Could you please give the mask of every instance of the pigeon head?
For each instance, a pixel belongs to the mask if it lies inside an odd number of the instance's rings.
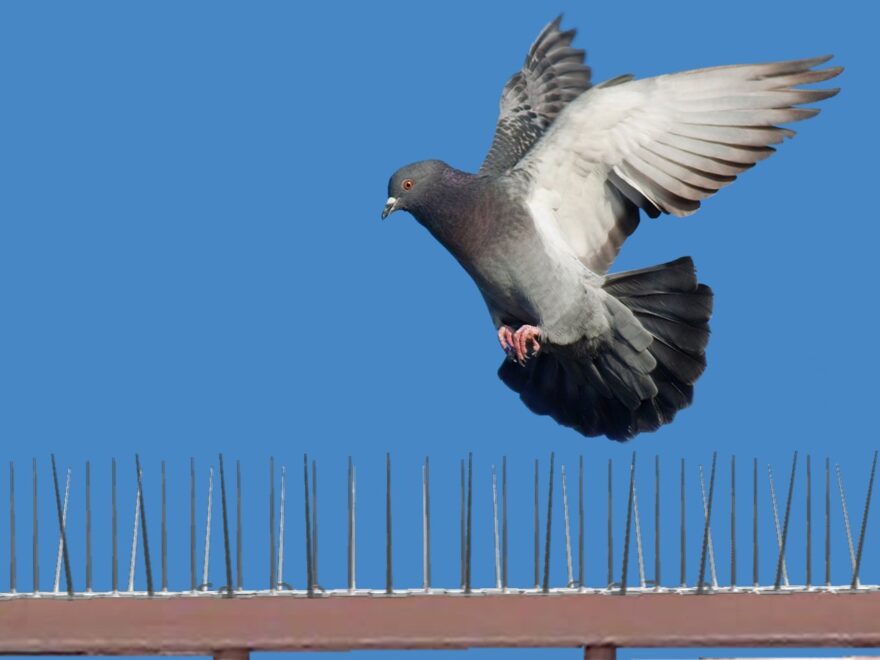
[[[444,175],[453,170],[448,165],[438,160],[427,160],[418,162],[402,167],[391,176],[388,186],[388,198],[381,217],[385,219],[391,213],[398,210],[405,210],[419,217],[419,210],[425,208],[430,200],[437,192],[445,178]]]

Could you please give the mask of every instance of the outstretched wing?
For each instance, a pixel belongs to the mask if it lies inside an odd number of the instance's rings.
[[[560,31],[561,16],[544,28],[528,52],[522,70],[515,74],[504,87],[500,103],[500,112],[492,145],[480,170],[481,174],[500,173],[514,166],[548,128],[559,113],[568,103],[590,87],[590,69],[583,63],[585,51],[570,47],[576,30]]]
[[[774,152],[773,146],[795,132],[775,125],[813,117],[819,110],[794,107],[832,97],[838,90],[794,89],[800,85],[828,80],[843,71],[840,67],[813,69],[831,56],[793,61],[710,68],[638,80],[617,80],[594,87],[571,103],[516,168],[529,179],[529,207],[539,229],[549,239],[574,253],[592,272],[605,273],[616,256],[622,242],[638,225],[638,207],[654,218],[661,213],[687,216],[699,208],[701,201],[735,180],[737,175]]]

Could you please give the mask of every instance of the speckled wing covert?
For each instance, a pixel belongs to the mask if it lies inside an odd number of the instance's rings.
[[[842,67],[815,69],[831,57],[816,58],[763,64],[716,67],[637,80],[618,79],[593,87],[570,103],[514,169],[529,174],[528,207],[539,230],[545,238],[576,256],[595,273],[606,274],[624,240],[638,226],[638,206],[653,218],[664,212],[682,217],[696,211],[702,201],[736,179],[737,175],[773,153],[773,146],[795,132],[777,125],[813,117],[819,110],[794,107],[834,96],[839,90],[795,89],[800,85],[825,81],[840,74]]]
[[[591,70],[584,63],[585,51],[570,47],[576,30],[560,31],[561,16],[544,28],[528,52],[522,70],[512,76],[503,89],[500,104],[500,112],[492,145],[479,174],[498,174],[514,166],[549,127],[555,118],[566,105],[590,87]]]

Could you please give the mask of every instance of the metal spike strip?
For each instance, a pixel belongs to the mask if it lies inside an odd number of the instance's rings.
[[[465,475],[465,464],[464,459],[460,459],[460,514],[459,518],[460,554],[460,585],[463,590],[465,587],[465,562],[466,546],[465,533],[466,504]]]
[[[612,459],[608,459],[607,489],[607,589],[613,588],[613,539],[612,510],[613,503],[612,500]]]
[[[423,572],[423,589],[428,592],[431,588],[430,521],[430,468],[429,459],[426,455],[422,470],[422,520]]]
[[[390,595],[393,591],[392,556],[392,516],[391,493],[391,462],[390,453],[386,453],[386,593]]]
[[[873,457],[867,492],[866,497],[861,526],[855,564],[851,582],[851,589],[855,590],[859,584],[859,573],[867,523],[876,469],[878,454],[875,450]]]
[[[811,458],[809,453],[806,458],[806,501],[805,505],[806,509],[805,513],[806,517],[806,537],[805,560],[805,586],[809,589],[812,583],[812,519],[811,496],[812,487],[811,472]]]
[[[469,452],[468,457],[467,488],[467,513],[466,536],[465,575],[465,593],[471,593],[471,569],[472,547],[472,496],[473,490],[472,486],[473,468],[473,460],[472,453]]]
[[[839,465],[835,465],[836,476],[837,480],[841,503],[845,532],[849,553],[851,569],[855,573],[855,555],[847,504],[845,496],[843,482],[840,467]]]
[[[226,577],[226,581],[223,590],[225,590],[227,596],[232,596],[234,591],[232,572],[232,563],[227,506],[225,473],[223,455],[221,452],[218,457],[219,463],[221,490],[221,507],[223,528],[224,550]]]
[[[752,554],[753,566],[753,585],[756,589],[759,585],[758,536],[758,468],[757,457],[753,461],[753,509],[752,513],[753,525],[752,533],[753,541],[753,550]]]
[[[269,545],[269,587],[270,591],[274,591],[277,586],[277,581],[275,571],[275,564],[274,511],[274,485],[275,481],[274,472],[274,457],[269,457],[269,510],[268,523]]]
[[[356,563],[355,559],[356,545],[356,519],[355,515],[356,503],[356,481],[354,464],[351,455],[348,459],[348,560],[348,590],[353,592],[356,588]]]
[[[153,580],[148,538],[148,530],[145,509],[142,478],[142,472],[139,457],[137,453],[135,457],[138,485],[138,494],[140,505],[140,511],[142,531],[142,537],[147,587],[147,592],[149,596],[154,596]]]
[[[9,476],[10,494],[9,499],[10,503],[9,526],[10,532],[9,579],[10,593],[16,593],[16,555],[15,524],[15,482],[14,463],[10,460],[9,467]]]
[[[620,593],[625,595],[627,588],[627,578],[631,522],[635,490],[635,471],[636,455],[633,451],[630,473],[630,481],[627,510],[626,521],[624,532],[624,541],[620,587]]]
[[[830,514],[831,508],[830,485],[830,459],[826,457],[825,464],[825,586],[831,586],[831,554],[830,531]]]
[[[503,455],[502,460],[502,588],[507,590],[508,584],[508,523],[507,512],[508,508],[507,497],[507,457]]]
[[[635,531],[640,587],[644,589],[647,585],[646,580],[642,542],[640,518],[638,504],[637,488],[634,475],[633,492],[633,511]]]
[[[318,540],[318,499],[317,476],[317,468],[316,461],[314,458],[312,461],[312,580],[314,587],[318,588],[319,582],[319,573],[318,569],[319,565]]]
[[[116,460],[114,457],[111,462],[111,558],[111,587],[114,594],[118,593],[118,521],[117,498],[117,467]]]
[[[53,593],[59,593],[60,587],[60,579],[62,567],[62,561],[66,543],[62,534],[59,534],[53,588]],[[70,485],[72,473],[70,468],[68,468],[66,474],[65,486],[63,502],[61,524],[62,531],[66,531],[68,509],[70,489]]]
[[[243,555],[242,542],[243,531],[242,528],[242,501],[241,497],[242,487],[240,462],[237,458],[236,463],[236,566],[237,570],[236,581],[236,590],[241,591],[243,588],[243,568],[242,553]]]
[[[161,573],[161,589],[164,593],[168,591],[167,549],[167,516],[166,503],[167,499],[166,494],[166,464],[163,459],[160,466],[161,474]]]
[[[312,543],[311,536],[312,532],[311,525],[309,493],[308,455],[304,453],[303,462],[304,490],[304,505],[306,560],[306,578],[307,592],[310,597],[314,594]],[[283,503],[284,483],[284,469],[282,466],[282,501]],[[279,569],[277,577],[280,585],[283,578]],[[279,558],[281,555],[281,548],[284,546],[279,545]],[[281,539],[279,536],[279,544],[281,544]],[[283,513],[280,518],[283,520]]]
[[[777,550],[781,550],[782,546],[782,531],[779,517],[773,476],[771,467],[768,464],[768,477],[770,492],[771,505],[773,517],[776,541],[777,541]],[[782,578],[786,587],[790,586],[786,563],[783,557],[782,572]]]
[[[196,550],[196,481],[195,460],[191,456],[190,463],[190,558],[190,573],[191,591],[195,592],[198,588],[196,574],[197,569]]]
[[[731,470],[730,483],[731,493],[730,516],[730,586],[736,589],[737,583],[736,538],[736,458],[734,454],[731,457]]]
[[[137,489],[135,495],[135,507],[134,518],[132,528],[132,535],[130,555],[127,592],[134,592],[134,583],[137,547],[137,540],[139,535],[140,515],[140,504],[139,489]]]
[[[493,540],[495,585],[497,590],[502,588],[501,579],[500,536],[499,530],[497,480],[495,466],[491,465],[492,491],[493,521]]]
[[[775,584],[773,589],[779,590],[781,585],[782,575],[782,570],[784,565],[785,547],[786,549],[792,499],[796,474],[798,452],[796,450],[794,453],[786,505],[782,536],[782,540],[780,545]]]
[[[283,575],[284,569],[284,562],[286,511],[285,507],[286,501],[286,466],[282,465],[280,471],[279,515],[278,530],[277,564],[276,571],[276,589],[284,589],[285,583]],[[311,578],[311,566],[308,562],[307,569],[307,579],[310,590],[313,585]],[[311,545],[308,532],[307,534],[307,542],[308,546],[306,552],[307,558],[311,559]],[[309,508],[308,497],[306,497],[305,504],[306,504],[307,528],[307,533],[309,530],[308,512]],[[305,467],[306,477],[306,488],[308,488],[307,466]]]
[[[32,591],[35,595],[39,593],[39,564],[38,541],[38,483],[37,462],[35,457],[32,461],[32,513],[33,517],[32,526]]]
[[[712,468],[710,477],[709,494],[705,512],[705,521],[703,537],[697,593],[704,593],[705,577],[706,562],[710,533],[711,515],[714,490],[717,452],[713,452]]]
[[[56,463],[54,454],[52,454],[51,459],[57,514],[62,547],[63,559],[67,592],[71,598],[74,594],[74,588],[71,571],[68,548],[66,541],[65,528],[60,493],[58,484]]]
[[[713,541],[711,526],[709,526],[708,543],[707,547],[711,581],[713,589],[717,589],[719,585],[717,575]],[[703,471],[703,467],[701,464],[698,469],[699,473],[699,482],[701,495],[701,499],[704,518],[707,516],[708,510],[705,488]]]
[[[540,571],[539,567],[540,557],[540,539],[539,516],[539,466],[538,459],[535,459],[534,470],[534,527],[534,581],[535,589],[540,588]]]
[[[552,515],[553,484],[554,476],[554,469],[555,453],[551,451],[550,460],[548,484],[548,497],[545,542],[543,584],[542,589],[545,593],[549,591],[550,565],[551,529]]]
[[[654,554],[655,559],[654,574],[654,585],[655,589],[659,589],[661,582],[661,551],[660,512],[661,508],[660,489],[660,465],[659,454],[655,458],[655,493],[654,497],[655,501],[654,539],[655,543]]]
[[[585,542],[584,523],[584,466],[583,455],[579,455],[578,502],[578,587],[583,589],[584,585]]]
[[[204,552],[202,579],[200,587],[201,591],[207,591],[210,585],[209,581],[210,553],[212,521],[213,483],[213,467],[209,465],[208,491],[206,513]]]
[[[680,459],[680,580],[679,584],[683,588],[687,586],[686,579],[686,519],[685,496],[685,458]]]
[[[564,523],[564,531],[567,571],[567,587],[571,588],[575,585],[573,573],[573,568],[571,538],[568,495],[565,465],[561,465],[561,472],[563,501]]]
[[[85,467],[85,541],[86,563],[85,581],[86,585],[86,592],[90,594],[93,590],[92,575],[92,528],[91,505],[91,479],[90,462],[86,460]]]

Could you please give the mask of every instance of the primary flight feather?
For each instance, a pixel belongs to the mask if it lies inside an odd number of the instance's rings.
[[[561,31],[559,18],[545,27],[529,51],[522,69],[504,86],[493,144],[478,174],[469,174],[432,159],[403,167],[390,178],[383,218],[395,210],[407,210],[451,252],[475,281],[486,302],[506,357],[498,375],[533,410],[587,435],[623,440],[668,423],[693,400],[693,384],[704,370],[713,292],[698,281],[690,257],[636,271],[607,274],[623,242],[637,228],[641,209],[649,216],[693,214],[704,200],[775,150],[772,146],[795,133],[778,125],[813,117],[819,110],[797,107],[833,96],[838,90],[798,89],[799,85],[829,80],[840,73],[841,67],[820,68],[830,57],[703,69],[637,80],[625,75],[594,86],[582,51],[571,47],[575,30]]]

